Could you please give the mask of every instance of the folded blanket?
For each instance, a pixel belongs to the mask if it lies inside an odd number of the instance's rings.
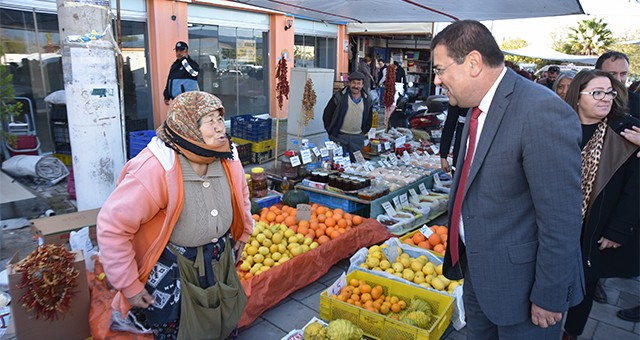
[[[51,184],[56,184],[69,175],[69,171],[62,161],[50,155],[43,156],[27,155],[18,155],[10,158],[2,163],[2,170],[13,176],[26,176],[42,178],[51,182]]]

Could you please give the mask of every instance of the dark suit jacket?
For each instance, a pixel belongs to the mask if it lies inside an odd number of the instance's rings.
[[[523,322],[530,317],[531,302],[553,312],[563,312],[582,301],[584,289],[580,246],[581,222],[581,152],[580,148],[581,128],[577,113],[552,92],[543,86],[526,79],[509,69],[498,86],[484,124],[470,171],[462,208],[466,245],[466,257],[463,262],[471,278],[479,304],[489,319],[497,325],[511,325]],[[463,272],[460,262],[452,269],[449,250],[446,251],[444,264],[445,276],[459,279]],[[462,170],[469,129],[469,118],[464,128],[457,168]],[[461,171],[454,178],[449,206],[451,212]]]

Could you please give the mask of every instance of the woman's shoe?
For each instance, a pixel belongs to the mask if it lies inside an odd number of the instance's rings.
[[[619,318],[627,321],[636,322],[640,322],[640,306],[636,306],[631,308],[619,310],[616,314]]]
[[[601,281],[598,281],[594,291],[593,300],[599,303],[607,303],[607,295],[602,284],[601,285]]]

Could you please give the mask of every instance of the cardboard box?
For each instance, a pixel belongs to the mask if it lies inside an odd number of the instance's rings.
[[[13,269],[13,264],[18,263],[18,257],[16,253],[7,266],[7,270],[9,282],[9,290],[13,300],[11,304],[12,321],[15,327],[15,333],[18,339],[67,339],[71,340],[86,339],[91,336],[89,321],[90,297],[84,259],[81,251],[75,251],[76,256],[74,268],[80,272],[76,280],[76,293],[73,297],[71,303],[70,308],[55,321],[50,321],[43,318],[35,319],[35,313],[26,310],[19,301],[25,292],[27,288],[17,288],[21,281],[22,273],[16,273]]]
[[[86,226],[90,226],[90,238],[96,240],[96,227],[97,215],[100,209],[95,209],[61,215],[36,219],[31,221],[32,225],[32,230],[35,235],[43,239],[45,244],[56,244],[60,245],[68,243],[71,231],[76,231]]]

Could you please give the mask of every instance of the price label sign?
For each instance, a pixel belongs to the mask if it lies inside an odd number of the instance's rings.
[[[370,140],[369,139],[365,139],[364,142],[364,146],[366,146],[370,144]]]
[[[420,228],[420,232],[428,239],[433,233],[429,227],[425,224]]]
[[[331,141],[326,141],[325,143],[325,147],[330,150],[335,149],[336,147],[336,146],[335,142]]]
[[[365,163],[365,161],[366,161],[361,152],[362,151],[355,151],[354,154],[355,159],[357,163]]]
[[[403,154],[402,159],[404,163],[409,164],[411,162],[411,158],[408,152],[406,150],[402,152],[404,153]]]
[[[301,163],[299,156],[295,155],[297,156],[290,157],[291,166],[294,167],[296,167],[302,164]]]
[[[387,161],[383,161],[383,162],[386,166],[386,167],[390,168],[393,166]]]
[[[411,152],[411,156],[417,160],[421,159],[420,158],[420,157],[417,152],[413,152],[412,154]]]
[[[421,194],[426,195],[430,194],[429,193],[424,184],[425,183],[420,183],[419,185],[419,189],[421,193]]]
[[[329,157],[329,149],[327,148],[321,148],[320,151],[321,157]]]
[[[376,130],[377,129],[373,128],[369,130],[368,135],[368,139],[375,139],[376,134]]]
[[[436,147],[435,143],[434,145],[431,145],[430,147],[434,154],[438,154],[439,153],[439,149],[437,145]]]
[[[343,155],[343,150],[342,146],[339,146],[335,148],[333,152],[335,158],[336,157],[342,157]]]
[[[312,162],[311,150],[307,149],[304,149],[300,151],[302,158],[302,164],[307,164]]]
[[[343,163],[345,167],[351,166],[351,162],[350,157],[343,157]]]
[[[384,149],[387,150],[391,149],[391,143],[389,142],[385,142],[384,145]]]
[[[388,216],[394,216],[396,215],[396,211],[391,204],[387,201],[388,202],[384,202],[381,204],[383,208]]]
[[[407,193],[403,193],[405,194],[400,195],[400,202],[402,207],[405,207],[409,205],[408,197]]]
[[[388,155],[388,156],[389,162],[390,160],[393,164],[397,164],[398,160],[398,159],[395,153],[392,153]]]
[[[398,210],[402,208],[402,206],[400,200],[398,196],[396,196],[392,198],[393,202],[395,206]]]
[[[319,147],[313,147],[313,149],[312,150],[316,157],[322,156],[321,155],[321,151],[317,148]]]
[[[339,295],[342,288],[346,286],[347,285],[346,274],[343,272],[341,276],[330,286],[327,290],[329,296],[334,295]]]
[[[382,168],[386,168],[386,164],[385,166],[384,162],[380,161],[378,161],[378,163]]]
[[[298,211],[296,213],[298,221],[309,221],[311,216],[311,206],[307,204],[297,204],[296,210]]]
[[[441,188],[442,184],[442,181],[440,179],[438,174],[435,174],[433,177],[434,182],[436,186],[440,186]]]
[[[401,136],[395,140],[395,144],[396,148],[403,146],[406,142],[406,136]]]
[[[410,188],[412,189],[409,189],[409,193],[414,200],[418,201],[419,199],[418,195],[414,188]]]

